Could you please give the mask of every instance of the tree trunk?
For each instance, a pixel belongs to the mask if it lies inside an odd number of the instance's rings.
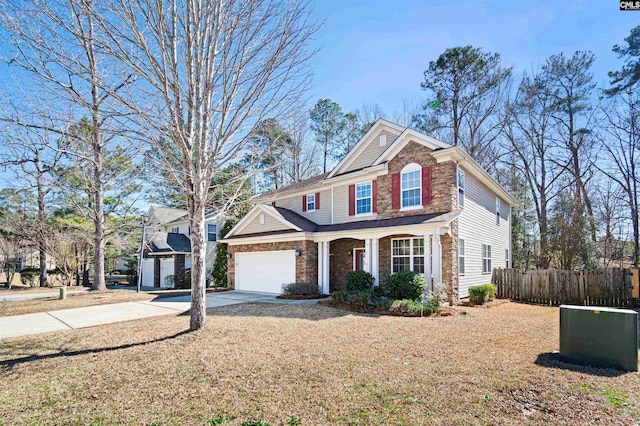
[[[188,206],[191,219],[192,274],[190,330],[197,330],[205,327],[206,323],[206,249],[205,210],[205,201],[190,193],[188,196]]]
[[[41,288],[47,286],[46,263],[46,243],[44,239],[47,237],[43,231],[38,237],[39,263],[39,284]],[[45,195],[40,176],[38,176],[37,179],[38,203],[38,212],[39,230],[44,231],[46,218],[45,213],[45,203],[44,199]]]

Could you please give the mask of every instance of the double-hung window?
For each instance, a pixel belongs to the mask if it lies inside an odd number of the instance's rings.
[[[414,163],[413,163],[406,166],[401,173],[401,207],[404,208],[416,206],[421,206],[421,167]]]
[[[170,233],[179,233],[179,227],[172,227],[170,231]]]
[[[487,274],[491,273],[492,269],[491,262],[491,245],[482,244],[482,272],[483,274]]]
[[[458,169],[457,177],[458,191],[458,204],[459,208],[464,206],[465,191],[465,173],[459,167]]]
[[[217,241],[217,225],[215,224],[207,224],[207,241],[213,242]]]
[[[315,211],[316,209],[316,205],[315,194],[308,194],[306,197],[306,210],[309,211]]]
[[[465,240],[463,239],[459,239],[458,242],[458,272],[461,276],[465,274]]]
[[[356,184],[355,190],[356,200],[356,214],[367,214],[372,212],[372,182],[362,183]]]
[[[412,271],[420,273],[424,273],[425,263],[424,238],[403,238],[392,240],[392,273],[395,273],[403,271]]]
[[[501,205],[501,201],[500,199],[496,197],[496,224],[499,225],[500,225],[500,215]]]

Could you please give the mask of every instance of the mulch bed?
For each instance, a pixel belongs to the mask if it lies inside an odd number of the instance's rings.
[[[326,294],[322,294],[300,295],[286,295],[282,294],[275,297],[278,299],[293,300],[306,300],[321,299],[329,297],[330,296]]]
[[[459,306],[478,308],[490,308],[501,305],[507,303],[511,303],[510,299],[495,299],[492,301],[488,302],[481,305],[474,304],[468,301],[462,302],[461,302]]]
[[[318,304],[338,309],[362,313],[378,315],[398,316],[403,317],[420,317],[420,314],[414,314],[394,312],[372,308],[367,308],[357,305],[343,303],[332,300],[326,301],[319,301]],[[462,310],[450,307],[442,307],[440,313],[424,313],[423,317],[445,317],[459,315],[466,315],[466,312]]]

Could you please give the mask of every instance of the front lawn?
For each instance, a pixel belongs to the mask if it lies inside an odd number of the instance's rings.
[[[558,362],[550,352],[558,348],[558,308],[507,303],[487,309],[467,308],[468,315],[430,318],[411,318],[354,314],[318,305],[243,304],[210,310],[208,329],[188,334],[188,315],[166,316],[98,327],[0,341],[0,424],[139,424],[240,425],[247,420],[263,420],[273,426],[291,424],[314,425],[340,424],[351,425],[496,424],[530,423],[581,424],[596,422],[603,424],[634,424],[640,422],[640,374],[571,366]]]
[[[145,301],[153,299],[155,296],[143,292],[139,293],[129,290],[108,290],[104,291],[97,291],[67,292],[67,300],[59,300],[58,296],[44,298],[25,300],[4,302],[0,302],[0,317],[27,314],[31,313],[44,312],[90,306],[137,301]]]

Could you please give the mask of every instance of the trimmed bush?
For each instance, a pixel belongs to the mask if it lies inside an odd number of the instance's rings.
[[[496,286],[492,284],[484,284],[481,285],[469,287],[469,296],[470,302],[474,304],[481,305],[487,302],[494,300],[496,291]]]
[[[314,295],[319,294],[318,285],[311,283],[291,283],[287,284],[282,284],[282,290],[283,294],[291,296],[295,296],[299,295],[301,296]]]
[[[432,313],[436,313],[440,311],[439,307],[426,303],[425,303],[423,308],[421,301],[406,299],[400,300],[395,300],[391,305],[388,310],[391,312],[412,315],[419,315],[422,311],[424,315],[428,315]]]
[[[359,291],[370,290],[373,286],[375,279],[370,273],[364,271],[358,270],[360,271],[351,271],[345,274],[344,279],[344,287],[346,291]]]
[[[389,296],[390,297],[397,300],[409,299],[407,300],[416,300],[420,299],[426,288],[426,282],[423,276],[418,273],[410,271],[403,271],[391,275],[387,278],[385,286]]]
[[[331,294],[333,299],[334,300],[342,303],[360,306],[363,307],[369,307],[374,305],[373,301],[374,297],[371,291],[338,291]]]
[[[39,268],[29,267],[20,271],[20,279],[22,284],[32,287],[39,285]]]

